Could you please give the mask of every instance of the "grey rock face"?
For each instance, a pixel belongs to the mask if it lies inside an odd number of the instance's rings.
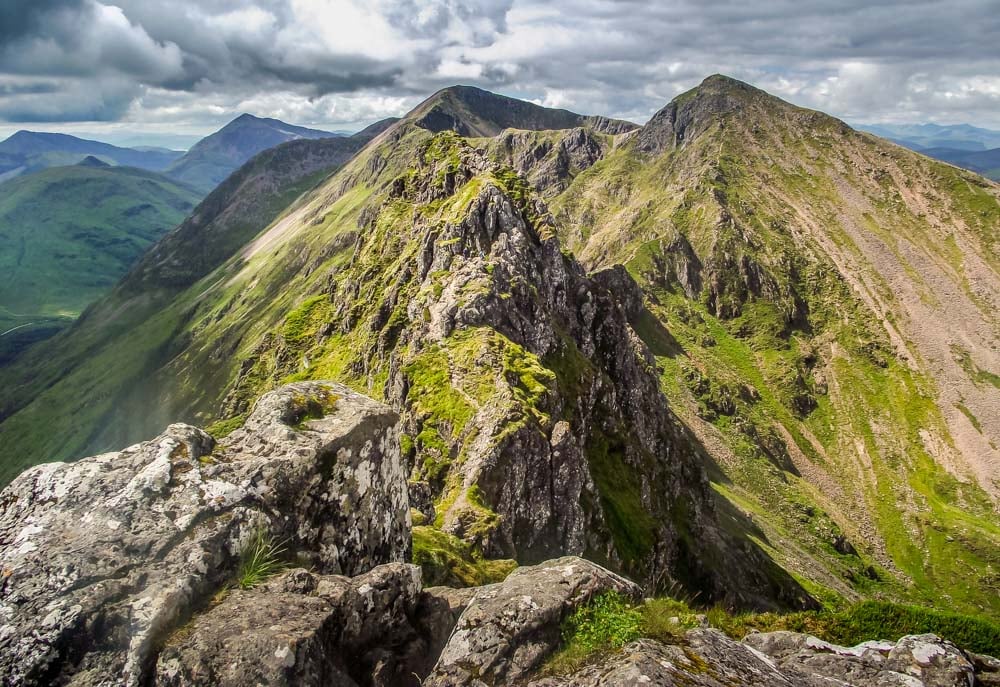
[[[414,673],[427,664],[429,647],[411,620],[421,599],[419,567],[398,563],[380,566],[355,578],[315,575],[301,569],[286,573],[258,589],[231,591],[219,605],[196,617],[191,626],[168,641],[157,662],[155,684],[174,687],[195,686],[241,687],[253,684],[296,687],[330,685],[417,685]]]
[[[424,684],[430,687],[511,684],[529,675],[560,643],[560,622],[577,607],[596,594],[612,591],[637,599],[641,594],[638,586],[591,562],[573,557],[566,557],[538,565],[517,569],[501,583],[479,588],[462,614],[433,671]]]
[[[380,563],[405,559],[410,542],[405,473],[399,459],[395,412],[340,385],[301,382],[262,397],[243,427],[217,446],[210,436],[192,426],[172,425],[156,439],[123,450],[66,464],[45,464],[25,472],[0,494],[0,560],[4,569],[0,592],[0,679],[6,684],[140,684],[147,676],[158,644],[177,624],[234,577],[243,550],[255,532],[264,527],[320,572],[359,574]]]
[[[784,632],[751,635],[740,643],[713,629],[689,630],[681,645],[667,645],[651,640],[639,640],[628,645],[621,652],[584,667],[570,675],[537,679],[527,683],[535,687],[577,686],[581,687],[659,685],[665,686],[732,687],[831,687],[967,687],[984,683],[967,656],[952,645],[933,635],[907,636],[896,642],[868,642],[851,648],[835,646],[807,635]]]
[[[756,654],[745,646],[714,630],[697,630],[688,634],[689,646],[667,645],[648,639],[638,640],[624,647],[622,651],[594,664],[586,666],[571,675],[537,679],[527,683],[532,687],[616,687],[652,685],[663,687],[797,687],[799,683],[791,681],[774,667],[767,658]]]
[[[589,168],[605,156],[610,148],[610,142],[581,127],[561,132],[554,138],[550,135],[540,136],[532,132],[509,130],[498,136],[494,144],[498,153],[544,197],[550,197],[564,190],[578,173]]]
[[[831,677],[861,687],[873,686],[900,687],[967,687],[973,684],[975,669],[969,658],[952,644],[933,635],[921,635],[902,637],[897,643],[874,641],[848,648],[836,646],[810,636],[791,632],[776,632],[749,635],[745,641],[747,645],[772,658],[782,671],[798,684],[817,687],[830,684]]]

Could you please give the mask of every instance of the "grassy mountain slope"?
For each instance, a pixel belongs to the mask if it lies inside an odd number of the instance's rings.
[[[295,126],[273,119],[256,117],[249,114],[242,114],[218,131],[201,140],[179,159],[173,162],[167,170],[167,175],[208,193],[234,171],[259,152],[286,142],[299,139],[318,139],[338,136],[332,133]]]
[[[41,132],[19,131],[0,143],[0,181],[8,180],[17,176],[52,167],[78,164],[85,156],[93,156],[109,164],[134,167],[160,172],[181,156],[181,152],[158,149],[154,150],[143,150],[124,148],[101,142],[78,138],[70,135]]]
[[[184,217],[197,203],[199,194],[156,173],[125,167],[111,167],[97,161],[90,164],[51,168],[8,181],[0,198],[0,312],[0,333],[19,326],[2,340],[4,355],[12,354],[12,342],[19,345],[48,332],[61,318],[65,324],[115,284],[144,251]]]
[[[840,593],[886,589],[996,614],[998,521],[996,512],[1000,392],[997,385],[1000,219],[1000,188],[985,180],[854,131],[828,116],[796,108],[725,77],[714,77],[672,103],[624,145],[581,174],[551,205],[566,244],[592,268],[622,261],[646,290],[654,313],[676,340],[658,351],[664,389],[677,410],[723,464],[726,476],[718,488],[761,522],[785,565]],[[855,548],[874,569],[859,568]],[[832,576],[809,574],[810,568],[831,570]]]
[[[1000,147],[988,150],[972,151],[959,150],[947,148],[929,148],[921,151],[924,155],[941,160],[983,175],[995,181],[1000,181]]]
[[[458,93],[440,93],[293,205],[217,267],[189,272],[157,306],[110,335],[122,300],[151,299],[164,282],[132,275],[63,343],[53,343],[29,378],[0,380],[18,396],[0,427],[0,456],[6,469],[134,441],[170,421],[219,419],[218,432],[235,425],[257,393],[289,379],[336,378],[401,407],[420,517],[486,555],[531,555],[571,542],[631,573],[662,570],[685,582],[707,569],[725,577],[729,559],[710,557],[748,535],[746,587],[790,601],[797,592],[753,550],[764,549],[822,601],[881,594],[997,616],[1000,531],[996,514],[997,389],[998,187],[978,177],[881,142],[820,113],[801,110],[728,78],[712,77],[635,131],[529,112],[522,131],[505,131],[501,111]],[[582,530],[559,531],[548,516],[532,521],[517,505],[557,486],[576,496]],[[527,463],[545,475],[566,455],[584,457],[590,484],[573,485],[573,470],[532,486],[525,483]],[[713,517],[700,515],[710,499],[695,488],[694,456],[706,467],[719,500]],[[196,257],[178,245],[151,262],[167,275]],[[670,513],[656,493],[675,494],[686,483],[692,495]],[[655,373],[669,406],[643,380]],[[569,252],[597,273],[585,278]],[[623,315],[606,304],[609,292],[617,295]],[[634,396],[623,392],[622,381],[636,380]],[[620,262],[632,277],[604,268]],[[676,455],[674,469],[657,463]],[[702,568],[677,569],[686,559]]]
[[[0,432],[13,450],[0,461],[4,482],[42,455],[72,457],[86,453],[115,411],[121,411],[121,399],[172,354],[197,293],[184,295],[189,287],[218,266],[304,193],[341,165],[392,121],[386,120],[348,138],[291,141],[258,154],[204,199],[187,219],[160,240],[111,292],[88,308],[69,330],[26,352],[15,364],[0,369],[6,392],[0,400],[0,417],[8,418]],[[163,416],[153,401],[147,407],[156,420],[133,427],[136,437]],[[66,422],[67,432],[49,432],[47,422]],[[33,447],[25,452],[13,446]]]

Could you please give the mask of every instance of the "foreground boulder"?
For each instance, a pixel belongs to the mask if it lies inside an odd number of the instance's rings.
[[[428,637],[414,622],[421,596],[420,568],[416,566],[396,563],[381,566],[354,578],[316,575],[301,569],[287,572],[258,589],[231,591],[217,606],[200,615],[186,628],[172,636],[158,659],[155,684],[175,687],[203,685],[222,687],[242,687],[246,685],[336,685],[345,687],[359,684],[412,685],[416,671],[427,671]]]
[[[425,684],[434,687],[507,684],[521,679],[539,667],[544,659],[559,646],[561,621],[595,595],[614,591],[637,600],[642,595],[637,585],[591,562],[576,557],[566,557],[538,565],[517,569],[501,583],[480,588],[462,614],[431,675]]]
[[[123,450],[74,462],[40,465],[22,474],[0,496],[0,680],[5,684],[140,684],[148,678],[157,649],[173,630],[234,579],[243,553],[250,541],[265,531],[305,565],[321,573],[359,575],[382,563],[406,560],[410,539],[405,473],[399,457],[395,412],[340,385],[300,382],[261,397],[243,427],[218,444],[207,434],[188,425],[172,425],[156,439]]]
[[[909,687],[916,685],[931,687],[964,687],[974,684],[975,667],[969,656],[950,643],[930,634],[903,637],[897,642],[873,641],[849,648],[836,646],[810,636],[792,632],[775,632],[751,635],[744,641],[750,646],[771,657],[780,668],[797,684],[812,686],[829,685],[831,676],[851,684]]]

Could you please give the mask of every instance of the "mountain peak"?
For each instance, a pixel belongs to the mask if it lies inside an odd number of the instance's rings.
[[[167,175],[208,193],[239,167],[259,152],[292,140],[329,138],[338,136],[329,132],[294,125],[272,118],[264,118],[248,113],[242,113],[217,131],[199,141],[186,154],[171,165]]]
[[[764,92],[747,83],[726,75],[720,73],[716,73],[705,78],[698,87],[700,89],[717,89],[724,90],[731,89],[758,92]]]
[[[793,105],[749,84],[722,74],[713,74],[705,79],[696,87],[677,96],[651,118],[642,128],[637,137],[639,148],[648,153],[658,153],[669,148],[680,146],[692,140],[722,118],[732,115],[759,118],[762,122],[772,118],[777,112],[818,114]]]
[[[505,129],[546,130],[575,128],[581,126],[590,127],[606,133],[617,134],[637,128],[633,123],[601,117],[585,116],[563,109],[549,108],[530,102],[497,94],[473,86],[457,85],[440,90],[415,108],[406,118],[418,126],[434,132],[453,130],[461,135],[471,137],[493,137]]]
[[[79,162],[78,161],[77,166],[99,168],[110,167],[111,165],[104,161],[92,155],[88,155]]]
[[[245,124],[249,124],[270,121],[249,113],[243,113],[238,116],[229,122],[226,126],[229,126]],[[269,120],[273,122],[277,120]]]

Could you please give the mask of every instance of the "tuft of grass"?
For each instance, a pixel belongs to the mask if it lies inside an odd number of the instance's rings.
[[[958,410],[964,414],[976,430],[981,434],[983,433],[983,429],[981,423],[968,407],[962,403],[956,403],[955,406]]]
[[[465,542],[450,534],[430,526],[416,524],[412,529],[412,563],[421,566],[424,581],[427,586],[441,585],[462,587],[479,586],[501,581],[518,566],[516,561],[505,559],[485,559]]]
[[[242,428],[246,420],[246,414],[241,414],[230,418],[218,421],[206,427],[206,432],[216,439],[220,439],[224,438],[236,430]]]
[[[642,607],[633,603],[621,594],[612,591],[597,596],[578,608],[563,621],[562,634],[563,647],[549,659],[543,669],[546,674],[566,674],[574,671],[586,663],[600,656],[619,650],[628,643],[643,636],[644,613]]]
[[[271,577],[282,571],[286,566],[283,556],[286,552],[285,542],[275,540],[272,534],[262,527],[255,530],[250,542],[242,554],[241,562],[237,577],[237,583],[241,589],[251,589]]]

